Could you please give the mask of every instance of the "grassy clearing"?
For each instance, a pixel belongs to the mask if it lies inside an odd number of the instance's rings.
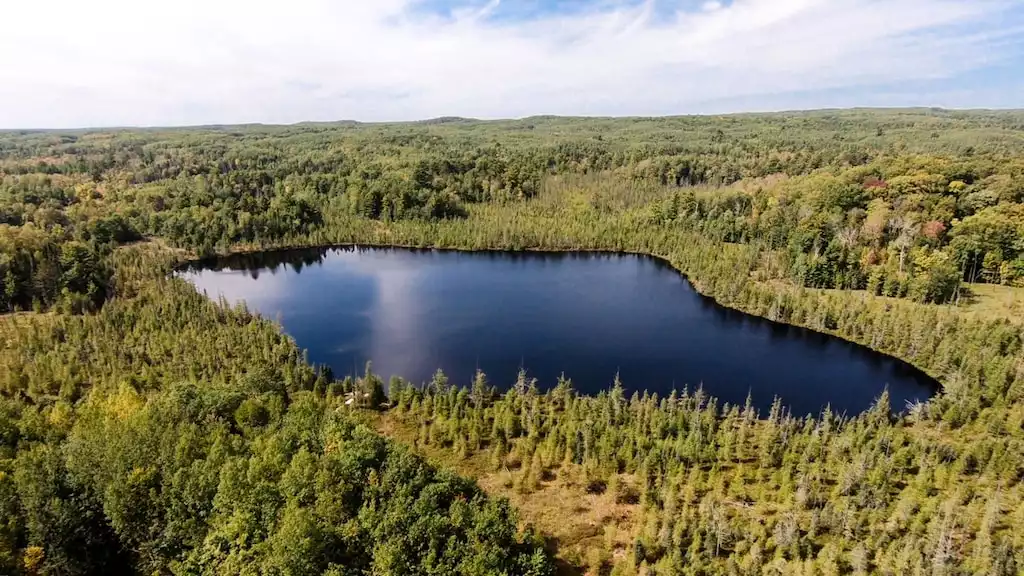
[[[992,284],[964,283],[965,290],[958,305],[916,304],[922,307],[937,306],[951,310],[962,317],[989,321],[1004,319],[1024,325],[1024,287],[1016,287]],[[864,290],[818,289],[805,288],[803,290],[825,294],[843,294],[863,300],[872,300],[906,305],[908,300],[904,299],[873,295]],[[802,289],[789,281],[780,279],[773,279],[760,282],[778,291],[798,291]]]
[[[558,561],[560,575],[595,575],[607,571],[612,561],[625,554],[638,530],[640,505],[620,497],[623,491],[588,484],[582,471],[578,466],[557,466],[547,469],[537,489],[525,494],[516,483],[518,467],[513,465],[498,471],[491,471],[487,451],[480,451],[461,459],[449,448],[422,445],[417,442],[417,428],[393,415],[364,412],[363,417],[382,434],[412,447],[435,465],[452,469],[464,476],[472,478],[490,495],[507,498],[519,511],[522,522],[533,526],[543,534]],[[620,475],[617,479],[618,486],[630,486],[633,479],[627,475]]]
[[[966,314],[976,316],[983,319],[996,319],[1003,318],[1019,323],[1024,323],[1024,287],[1016,287],[988,284],[969,284],[969,296],[961,302],[961,307]]]
[[[29,329],[34,325],[47,325],[58,320],[58,315],[53,312],[43,312],[19,311],[0,315],[0,345],[5,348],[12,348],[17,340],[19,331]]]

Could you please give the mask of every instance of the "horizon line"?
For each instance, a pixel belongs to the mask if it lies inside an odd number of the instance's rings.
[[[305,120],[291,123],[253,122],[229,123],[149,125],[123,125],[63,127],[8,128],[0,127],[0,134],[16,132],[25,133],[109,131],[141,131],[238,128],[251,127],[282,128],[320,125],[325,126],[352,125],[357,126],[389,126],[422,124],[519,122],[536,119],[541,120],[563,119],[568,120],[662,120],[686,118],[714,118],[748,116],[780,116],[830,112],[886,112],[953,113],[992,113],[1001,114],[1024,113],[1024,107],[993,107],[963,108],[921,105],[917,106],[869,106],[835,107],[740,111],[720,113],[689,113],[658,115],[577,115],[537,114],[519,117],[482,118],[446,115],[410,120],[365,121],[352,119],[324,120]]]

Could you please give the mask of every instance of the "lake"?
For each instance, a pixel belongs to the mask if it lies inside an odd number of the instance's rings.
[[[348,247],[239,255],[196,263],[180,274],[211,297],[246,302],[250,309],[279,322],[316,363],[331,365],[336,375],[361,374],[368,359],[385,379],[394,374],[417,383],[428,381],[441,368],[454,384],[469,385],[478,367],[500,389],[509,387],[522,367],[543,388],[552,387],[563,373],[580,392],[595,393],[610,387],[617,373],[626,389],[668,393],[673,389],[701,387],[722,402],[743,404],[749,394],[763,414],[777,395],[796,414],[818,413],[826,405],[850,415],[868,409],[887,386],[894,411],[903,410],[908,402],[928,400],[939,384],[909,364],[828,335],[775,323],[720,306],[697,293],[679,273],[660,260],[643,256],[582,253],[548,253],[466,252]]]

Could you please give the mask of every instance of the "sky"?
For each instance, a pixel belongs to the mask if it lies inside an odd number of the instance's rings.
[[[351,120],[392,121],[440,117],[511,118],[534,115],[643,116],[866,106],[938,106],[952,108],[1024,108],[1024,0],[111,0],[3,0],[4,31],[0,34],[0,128],[60,128],[114,126],[151,126]]]

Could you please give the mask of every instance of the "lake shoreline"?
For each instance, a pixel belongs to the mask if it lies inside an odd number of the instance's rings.
[[[846,343],[879,355],[927,378],[930,391],[929,401],[942,393],[943,387],[940,380],[920,367],[896,355],[877,349],[855,340],[843,337],[838,331],[827,331],[796,323],[782,321],[760,314],[755,314],[741,307],[724,304],[716,298],[705,293],[700,284],[689,276],[667,256],[632,250],[617,250],[586,248],[582,249],[558,249],[535,247],[521,249],[479,248],[470,249],[448,246],[428,246],[413,244],[406,245],[389,243],[345,242],[325,244],[293,244],[268,247],[238,247],[212,255],[190,258],[179,262],[175,267],[175,271],[203,269],[221,269],[216,267],[219,261],[237,256],[268,254],[285,255],[290,252],[319,253],[320,259],[333,250],[398,250],[411,252],[436,253],[488,254],[506,256],[524,255],[553,256],[587,255],[600,256],[629,256],[646,259],[665,269],[677,274],[693,291],[694,295],[706,303],[728,312],[742,314],[777,327],[793,328],[839,339]],[[902,412],[906,407],[893,405],[894,412]],[[267,267],[256,264],[254,268]],[[282,258],[281,264],[287,264]]]

